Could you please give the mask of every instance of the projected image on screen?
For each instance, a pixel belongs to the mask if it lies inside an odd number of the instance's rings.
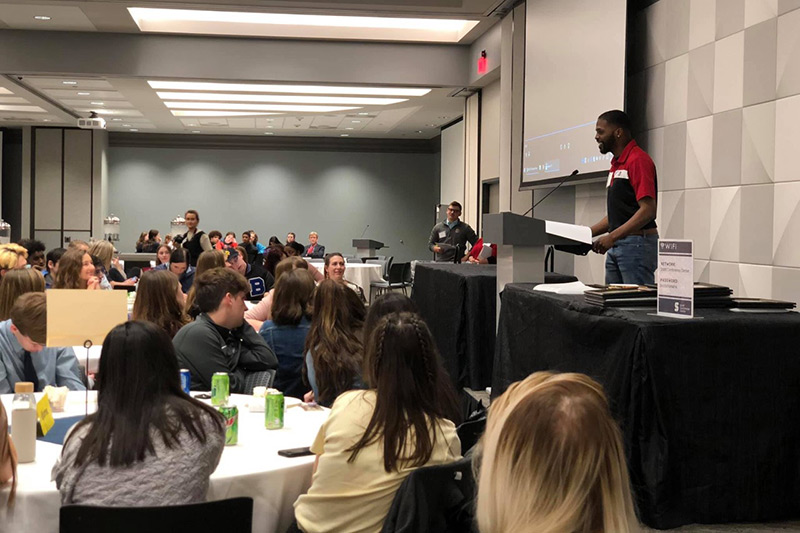
[[[626,0],[608,0],[604,3],[584,0],[528,0],[526,7],[526,38],[523,143],[521,187],[534,187],[557,181],[577,169],[579,173],[576,180],[608,172],[613,154],[600,154],[594,138],[596,117],[604,111],[624,108]]]

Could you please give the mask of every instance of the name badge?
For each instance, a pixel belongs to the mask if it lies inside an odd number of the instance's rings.
[[[628,172],[627,170],[623,169],[619,170],[617,170],[614,174],[614,178],[627,179],[629,179]]]
[[[37,413],[37,417],[40,423],[42,434],[46,435],[49,430],[53,427],[54,423],[49,398],[45,393],[37,403],[36,407]]]
[[[609,172],[608,176],[607,181],[606,187],[608,188],[611,186],[614,175],[613,172]]]
[[[439,234],[439,238],[442,239],[446,238],[446,231],[440,231]]]

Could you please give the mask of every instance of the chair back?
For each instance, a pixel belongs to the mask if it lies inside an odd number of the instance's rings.
[[[228,533],[250,533],[252,528],[253,498],[242,497],[217,501],[175,506],[151,507],[105,507],[78,505],[69,505],[61,507],[59,533],[139,533],[145,531],[149,533],[173,533],[177,531],[224,531]]]
[[[245,376],[244,385],[244,393],[249,395],[253,393],[253,387],[262,386],[269,388],[273,386],[274,381],[276,374],[276,369],[270,369],[270,370],[247,372]]]
[[[393,263],[389,270],[389,278],[388,280],[390,284],[400,284],[403,282],[403,278],[405,270],[409,265],[409,263]]]
[[[405,284],[411,284],[413,280],[412,272],[411,263],[405,263],[405,268],[403,272],[402,282]]]
[[[388,280],[390,268],[394,257],[389,257],[388,259],[384,258],[374,259],[368,259],[364,262],[367,264],[376,264],[381,265],[381,275],[384,280]]]

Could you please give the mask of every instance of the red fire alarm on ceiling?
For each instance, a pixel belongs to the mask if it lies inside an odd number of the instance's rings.
[[[477,63],[477,70],[478,74],[482,75],[486,73],[488,69],[488,63],[485,50],[483,50]]]

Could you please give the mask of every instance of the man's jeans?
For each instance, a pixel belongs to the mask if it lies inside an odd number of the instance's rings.
[[[607,251],[605,269],[606,269],[605,280],[606,284],[654,284],[654,273],[657,267],[658,249],[658,234],[651,235],[631,235],[617,241],[613,247]]]

